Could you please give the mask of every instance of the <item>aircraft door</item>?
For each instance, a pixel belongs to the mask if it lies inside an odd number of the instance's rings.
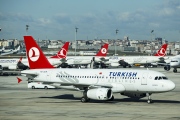
[[[147,81],[148,73],[143,73],[141,80],[141,85],[147,85]]]

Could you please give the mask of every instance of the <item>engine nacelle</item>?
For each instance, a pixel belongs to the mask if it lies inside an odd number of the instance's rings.
[[[111,99],[112,95],[112,90],[108,88],[98,88],[96,89],[91,89],[87,91],[87,97],[91,99],[100,100],[107,100]]]
[[[113,67],[117,67],[121,64],[117,63],[111,63],[111,66]]]
[[[121,95],[127,96],[133,98],[141,98],[146,97],[146,93],[130,93],[124,92],[126,93],[121,93]]]
[[[17,66],[13,65],[15,66],[11,65],[13,66],[8,66],[8,69],[13,70],[17,69]]]
[[[171,65],[166,65],[165,67],[164,65],[164,70],[169,71],[171,67],[169,66]]]

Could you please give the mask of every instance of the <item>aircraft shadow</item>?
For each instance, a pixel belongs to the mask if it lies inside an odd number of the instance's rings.
[[[147,101],[146,99],[142,99],[128,98],[124,98],[122,99],[115,99],[112,101],[108,101],[102,100],[104,101],[100,100],[92,100],[91,98],[90,103],[108,103],[112,104],[124,102],[124,103],[139,102],[147,102]],[[72,100],[76,100],[80,101],[82,99],[78,97],[74,97],[74,95],[72,94],[63,94],[65,95],[61,95],[49,97],[38,97],[41,98],[58,99],[63,99]],[[153,99],[153,103],[165,103],[176,104],[180,104],[180,101],[170,100],[157,100]]]

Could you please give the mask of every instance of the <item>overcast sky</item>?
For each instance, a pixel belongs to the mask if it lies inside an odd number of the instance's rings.
[[[116,34],[115,30],[118,29],[117,38],[121,39],[125,36],[129,36],[130,39],[149,40],[151,39],[151,30],[154,30],[153,36],[157,37],[161,37],[169,41],[180,41],[180,0],[0,0],[0,39],[10,39],[12,38],[23,39],[23,36],[26,35],[26,25],[29,25],[28,34],[32,36],[37,39],[59,39],[67,41],[71,41],[75,39],[75,27],[79,28],[77,34],[77,39],[83,39],[81,40],[91,39],[91,40],[96,38],[101,39],[105,38],[110,39],[116,39]]]

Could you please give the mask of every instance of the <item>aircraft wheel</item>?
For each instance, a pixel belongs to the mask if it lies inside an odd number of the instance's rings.
[[[90,100],[90,99],[83,97],[82,96],[81,101],[83,103],[91,101]]]
[[[173,72],[176,73],[177,73],[177,69],[174,69]]]
[[[46,87],[45,85],[44,89],[48,89],[47,85]]]
[[[152,99],[148,99],[147,102],[149,104],[153,103]]]
[[[35,86],[32,86],[32,89],[35,89]]]

